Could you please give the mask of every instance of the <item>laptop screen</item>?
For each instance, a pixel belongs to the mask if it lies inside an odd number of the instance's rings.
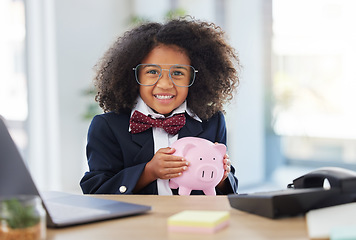
[[[3,119],[0,116],[0,182],[0,196],[7,196],[23,194],[35,195],[39,195],[38,191],[28,170],[17,148],[8,131]]]

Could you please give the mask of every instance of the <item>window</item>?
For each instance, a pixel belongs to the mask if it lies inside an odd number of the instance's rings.
[[[24,151],[27,145],[26,136],[24,129],[24,122],[26,121],[28,112],[27,105],[27,86],[25,64],[25,38],[26,34],[25,25],[25,15],[24,2],[19,0],[2,0],[0,3],[0,30],[1,34],[0,43],[0,75],[0,114],[6,119],[12,135],[21,151]]]
[[[354,104],[356,103],[356,69],[355,65],[356,49],[356,29],[353,25],[356,21],[356,2],[345,0],[327,0],[323,1],[313,0],[273,0],[273,38],[272,42],[273,60],[273,85],[274,105],[273,112],[275,132],[281,136],[283,153],[288,160],[303,163],[316,162],[322,164],[356,164],[356,112]]]

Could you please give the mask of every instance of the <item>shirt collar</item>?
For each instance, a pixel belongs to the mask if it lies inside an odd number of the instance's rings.
[[[135,110],[139,111],[147,116],[151,116],[153,118],[164,118],[165,116],[161,114],[157,113],[156,113],[149,107],[147,105],[142,99],[139,95],[136,101],[137,102],[135,106],[132,110],[131,113],[131,117]],[[175,109],[169,117],[173,116],[173,115],[182,113],[187,112],[188,115],[194,119],[200,122],[202,122],[202,121],[192,110],[187,107],[187,104],[185,100],[179,107]]]

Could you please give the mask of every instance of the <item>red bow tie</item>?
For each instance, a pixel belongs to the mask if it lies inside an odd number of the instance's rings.
[[[173,135],[177,134],[180,129],[185,125],[185,121],[186,121],[184,114],[178,114],[168,118],[162,118],[154,119],[145,115],[140,112],[135,110],[135,111],[130,119],[130,124],[131,132],[134,133],[139,133],[144,131],[152,127],[157,127],[162,128],[168,133]]]

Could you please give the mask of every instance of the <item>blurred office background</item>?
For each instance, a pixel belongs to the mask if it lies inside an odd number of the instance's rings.
[[[356,34],[355,21],[356,1],[347,0],[132,0],[0,0],[0,115],[6,118],[12,134],[40,189],[80,192],[79,182],[87,168],[85,154],[86,136],[91,114],[98,110],[94,101],[94,95],[90,93],[93,75],[92,67],[116,38],[140,20],[163,21],[167,16],[187,14],[199,19],[216,23],[227,33],[229,43],[237,49],[242,66],[240,89],[231,105],[227,105],[228,145],[229,155],[237,171],[241,192],[284,188],[296,177],[318,167],[335,166],[356,170],[356,111],[354,105],[356,101]]]

